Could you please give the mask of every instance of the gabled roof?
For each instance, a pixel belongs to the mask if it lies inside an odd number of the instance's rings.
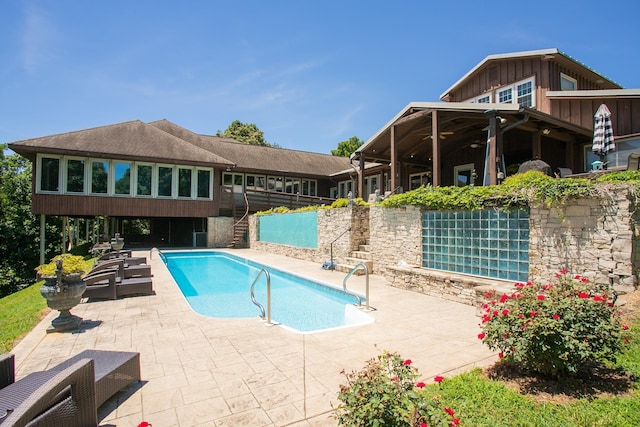
[[[540,57],[546,60],[552,60],[571,67],[577,67],[589,74],[595,80],[602,80],[604,86],[612,89],[621,88],[621,86],[582,63],[555,48],[545,49],[490,55],[485,58],[462,77],[440,95],[440,100],[445,100],[449,94],[470,77],[491,62],[530,57]]]
[[[127,122],[37,138],[14,142],[9,144],[9,148],[28,158],[33,159],[36,153],[62,154],[67,155],[116,158],[126,160],[148,161],[174,163],[178,162],[189,164],[212,166],[233,166],[232,162],[208,150],[203,149],[182,139],[140,121],[136,120]]]
[[[236,168],[248,172],[254,171],[263,173],[268,172],[294,174],[301,176],[327,176],[344,170],[350,167],[348,158],[308,152],[263,146],[244,144],[231,139],[199,134],[190,131],[166,120],[148,123],[170,134],[180,138],[203,149],[220,155],[234,163]]]

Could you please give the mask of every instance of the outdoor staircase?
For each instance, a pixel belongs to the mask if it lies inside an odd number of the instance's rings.
[[[248,218],[247,216],[236,220],[234,224],[234,233],[232,242],[226,247],[231,248],[243,247],[247,244],[239,245],[240,242],[244,242],[249,229]]]
[[[350,252],[349,256],[344,258],[344,261],[340,263],[336,263],[335,270],[338,271],[348,273],[352,271],[358,264],[363,263],[367,268],[369,274],[373,273],[373,263],[368,238],[367,241],[359,246],[358,250]],[[363,269],[359,269],[353,274],[358,275],[364,275],[365,273]]]

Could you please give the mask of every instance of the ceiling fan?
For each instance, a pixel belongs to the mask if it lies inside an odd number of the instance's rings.
[[[456,132],[452,131],[441,131],[439,135],[440,139],[443,140],[447,138],[449,136],[454,134]],[[422,139],[423,141],[426,140],[431,139],[431,134],[426,134]]]

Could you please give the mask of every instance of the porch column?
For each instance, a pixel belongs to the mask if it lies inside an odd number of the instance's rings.
[[[46,243],[45,238],[46,240],[45,225],[45,215],[40,213],[40,260],[39,264],[45,264],[45,251]]]
[[[66,253],[67,251],[67,245],[68,225],[68,217],[63,215],[62,220],[62,232],[63,230],[62,237],[62,249],[61,253]]]
[[[489,119],[489,135],[488,139],[489,149],[489,159],[488,163],[489,173],[489,185],[496,185],[497,183],[497,142],[497,119],[494,113]]]
[[[365,159],[364,155],[361,151],[359,154],[359,161],[358,184],[358,194],[363,200],[368,201],[368,194],[364,194],[365,192]]]
[[[432,114],[432,154],[432,186],[436,187],[440,186],[441,181],[440,176],[440,158],[439,147],[440,143],[439,138],[438,111],[433,109]]]
[[[532,154],[531,159],[541,159],[541,136],[540,132],[535,132],[533,133],[532,134]]]
[[[397,186],[396,168],[397,158],[397,151],[395,141],[395,127],[393,124],[390,129],[390,147],[391,151],[390,156],[391,161],[390,162],[390,170],[391,178],[390,176],[391,186],[390,191],[394,192]]]

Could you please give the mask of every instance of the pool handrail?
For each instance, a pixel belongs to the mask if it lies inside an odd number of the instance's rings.
[[[255,298],[254,288],[260,275],[264,273],[266,278],[267,286],[267,304],[266,317],[267,325],[272,325],[271,318],[271,286],[270,275],[266,268],[262,268],[255,278],[250,288],[250,294],[252,302],[257,306],[258,306],[261,312],[261,318],[265,321],[265,310],[262,304],[259,303]]]
[[[155,249],[158,253],[161,259],[164,261],[165,265],[168,265],[168,259],[167,259],[165,254],[159,249],[157,247],[153,247],[150,251],[149,258],[152,259],[153,252]]]
[[[343,280],[343,291],[352,295],[356,297],[358,301],[358,306],[361,307],[362,305],[362,298],[358,295],[353,293],[349,293],[347,289],[346,282],[357,270],[361,268],[365,271],[366,281],[366,290],[365,299],[366,301],[365,310],[370,311],[369,300],[369,274],[367,266],[363,263],[359,263],[347,274]]]

